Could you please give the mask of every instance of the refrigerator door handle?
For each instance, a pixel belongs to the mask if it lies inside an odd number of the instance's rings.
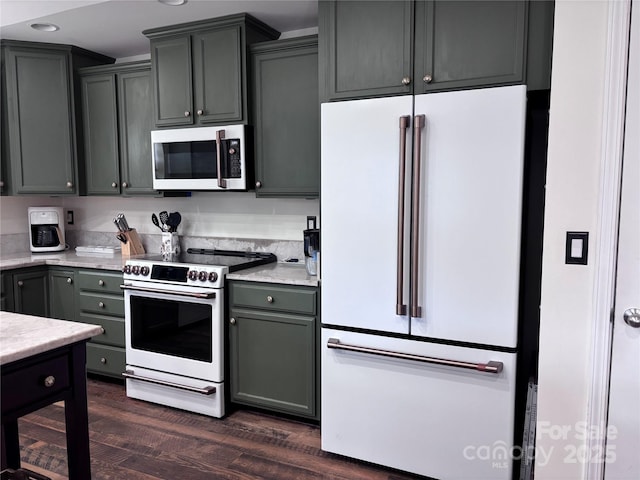
[[[410,306],[410,315],[414,318],[420,318],[422,315],[422,309],[418,304],[419,284],[419,250],[420,205],[421,163],[421,150],[422,130],[425,124],[425,114],[414,116],[414,134],[413,167],[412,202],[411,223],[411,256],[410,271],[411,283]]]
[[[409,128],[410,116],[401,116],[399,120],[400,135],[399,142],[399,174],[398,197],[397,239],[397,273],[396,296],[396,315],[402,316],[407,314],[407,307],[404,303],[403,297],[404,291],[404,241],[405,219],[405,192],[406,170],[406,143],[407,129]]]
[[[503,369],[503,362],[491,361],[484,363],[475,363],[418,355],[360,346],[341,343],[339,339],[335,338],[329,338],[327,344],[327,348],[343,350],[376,355],[398,359],[415,361],[425,363],[434,364],[472,370],[478,371],[486,373],[497,374],[501,373]]]

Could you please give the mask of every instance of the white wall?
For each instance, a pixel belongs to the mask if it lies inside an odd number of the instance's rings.
[[[597,247],[598,200],[602,138],[606,41],[607,37],[608,7],[606,1],[578,1],[556,0],[551,92],[550,122],[543,253],[540,346],[536,479],[584,479],[585,465],[578,454],[585,441],[579,431],[580,423],[586,421],[591,374],[590,367],[591,330],[594,311],[595,252]],[[588,265],[565,265],[565,236],[567,231],[590,231]]]
[[[65,228],[98,232],[116,232],[112,219],[120,212],[125,214],[130,225],[141,233],[157,234],[161,232],[151,223],[151,214],[163,210],[180,212],[183,219],[178,231],[183,235],[212,237],[253,238],[302,241],[302,232],[306,227],[306,215],[318,215],[319,200],[291,199],[256,199],[254,193],[225,192],[215,193],[200,192],[186,198],[135,198],[113,197],[5,197],[0,200],[0,234],[27,233],[27,207],[32,206],[62,206],[67,210],[73,210],[75,223]]]

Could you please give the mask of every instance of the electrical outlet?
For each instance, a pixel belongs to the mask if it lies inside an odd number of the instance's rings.
[[[572,264],[587,265],[588,249],[588,232],[566,232],[565,262],[567,264]]]
[[[68,210],[67,213],[67,224],[69,225],[73,225],[74,223],[74,213],[72,210]]]

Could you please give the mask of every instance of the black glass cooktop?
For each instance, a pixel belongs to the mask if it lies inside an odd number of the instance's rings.
[[[176,255],[166,256],[161,255],[146,257],[145,260],[161,263],[166,262],[179,263],[193,265],[220,266],[225,266],[229,268],[229,272],[240,270],[252,267],[277,262],[277,257],[273,253],[255,252],[235,251],[211,249],[200,249],[188,248],[186,251]]]

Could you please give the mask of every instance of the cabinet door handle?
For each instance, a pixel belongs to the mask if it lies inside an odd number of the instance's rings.
[[[274,298],[271,296],[269,294],[266,298],[266,299],[268,303],[272,303],[274,302]]]
[[[126,182],[123,182],[122,185],[123,188],[128,188],[129,186],[130,185]]]
[[[68,277],[70,278],[67,278],[66,282],[69,284],[72,284],[73,282],[72,278]]]
[[[24,286],[24,282],[20,280],[17,282],[17,286],[19,287],[23,287]]]
[[[100,286],[104,286],[105,284],[105,283],[101,278],[98,282],[99,287]]]
[[[427,74],[423,77],[423,81],[428,84],[429,83],[431,83],[433,79],[432,75],[428,74]]]
[[[235,325],[236,323],[236,319],[232,317],[231,319],[230,317],[230,324]]]
[[[185,111],[184,114],[185,117],[189,117],[190,116],[190,112],[189,111]]]
[[[104,308],[105,306],[104,302],[100,301],[98,304],[99,309],[100,308]]]
[[[402,84],[406,86],[407,84],[408,86],[411,82],[411,79],[408,77],[403,77],[402,80]]]
[[[55,383],[55,377],[51,375],[48,375],[44,380],[44,386],[48,388],[52,387]]]
[[[67,183],[66,181],[66,186],[67,188],[71,188],[73,187],[73,183],[69,181]]]
[[[200,109],[201,110],[197,110],[197,115],[202,116],[204,114],[204,110]]]
[[[101,357],[100,361],[102,364],[106,364],[107,363],[107,359],[105,357]]]
[[[255,185],[257,189],[258,188],[261,188],[262,186],[262,185],[261,181],[256,181]]]
[[[112,182],[111,186],[113,187],[111,188],[117,188],[117,186],[118,186],[116,182]]]

